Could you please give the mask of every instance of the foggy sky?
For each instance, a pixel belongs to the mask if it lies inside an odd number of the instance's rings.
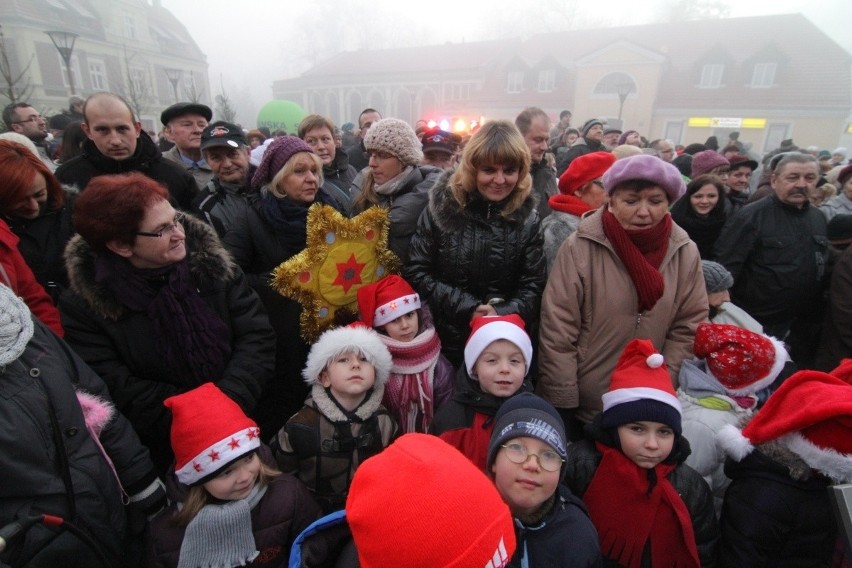
[[[397,0],[335,0],[296,2],[268,0],[162,0],[162,4],[183,23],[208,58],[211,96],[221,91],[219,80],[237,107],[239,121],[250,127],[254,125],[257,109],[272,98],[271,85],[273,81],[298,75],[316,59],[341,46],[346,49],[372,48],[477,41],[507,37],[521,37],[537,31],[552,31],[557,19],[567,29],[642,24],[660,20],[674,0],[608,0],[604,4],[590,0],[552,0],[549,5],[565,12],[551,17],[551,29],[541,29],[541,20],[544,16],[541,2],[529,4],[536,7],[523,15],[508,7],[523,5],[515,0],[429,0],[425,2],[401,2]],[[845,0],[717,0],[730,8],[730,18],[799,12],[852,54],[852,35],[846,30],[852,18],[852,3]]]

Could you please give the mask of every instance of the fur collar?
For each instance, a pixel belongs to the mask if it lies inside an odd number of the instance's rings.
[[[311,404],[311,400],[318,411],[331,421],[336,423],[341,422],[349,422],[349,418],[345,415],[330,397],[328,393],[324,387],[317,383],[312,386],[311,396],[306,404]],[[380,407],[384,391],[384,386],[377,384],[361,404],[354,412],[361,420],[366,420],[376,413]]]
[[[70,288],[101,318],[114,321],[119,319],[127,310],[108,287],[95,281],[95,260],[97,255],[80,235],[75,235],[69,242],[65,251],[66,268],[68,272]],[[226,282],[233,279],[237,270],[237,266],[210,226],[194,217],[187,215],[184,222],[189,259],[190,272],[196,286],[202,288],[216,282]]]
[[[459,232],[472,221],[483,221],[488,208],[492,208],[492,214],[500,215],[497,204],[487,204],[476,195],[469,198],[465,206],[460,206],[453,196],[449,183],[453,171],[445,171],[438,179],[429,193],[429,201],[428,208],[437,226],[443,232]],[[520,207],[506,219],[516,223],[525,223],[535,211],[535,200],[532,190]]]
[[[797,481],[807,481],[814,477],[815,472],[803,459],[789,448],[786,436],[754,446],[742,435],[742,430],[752,419],[754,415],[741,417],[739,427],[727,424],[716,434],[717,446],[736,462],[741,462],[755,450],[774,463],[780,468],[785,470],[789,477]]]

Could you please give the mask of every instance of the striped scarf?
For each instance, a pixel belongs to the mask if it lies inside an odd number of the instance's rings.
[[[393,363],[384,394],[383,404],[397,421],[403,433],[419,432],[426,433],[434,415],[434,399],[433,392],[434,370],[440,355],[441,344],[434,328],[429,327],[409,342],[401,342],[384,335],[380,336],[391,353]]]

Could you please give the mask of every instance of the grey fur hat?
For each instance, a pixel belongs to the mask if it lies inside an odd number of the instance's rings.
[[[378,151],[385,152],[394,156],[405,166],[417,165],[423,159],[422,146],[421,142],[412,128],[404,121],[393,118],[384,118],[374,123],[370,128],[364,138],[364,146],[369,151]]]
[[[355,323],[348,326],[332,329],[323,333],[312,347],[302,374],[304,381],[310,385],[319,384],[319,376],[326,367],[331,359],[347,351],[360,351],[375,368],[375,379],[376,385],[384,385],[388,379],[392,365],[392,358],[390,353],[378,333],[362,324]]]

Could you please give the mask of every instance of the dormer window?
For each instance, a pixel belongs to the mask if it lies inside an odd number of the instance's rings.
[[[507,74],[507,93],[520,93],[523,89],[524,71],[512,71]]]
[[[556,71],[552,69],[548,69],[546,70],[540,70],[538,76],[538,92],[552,92],[555,88]]]
[[[703,68],[699,85],[699,88],[713,89],[718,88],[722,85],[722,79],[724,71],[724,64],[705,64]]]
[[[754,67],[751,83],[751,88],[771,88],[774,84],[777,67],[777,63],[756,63]]]

